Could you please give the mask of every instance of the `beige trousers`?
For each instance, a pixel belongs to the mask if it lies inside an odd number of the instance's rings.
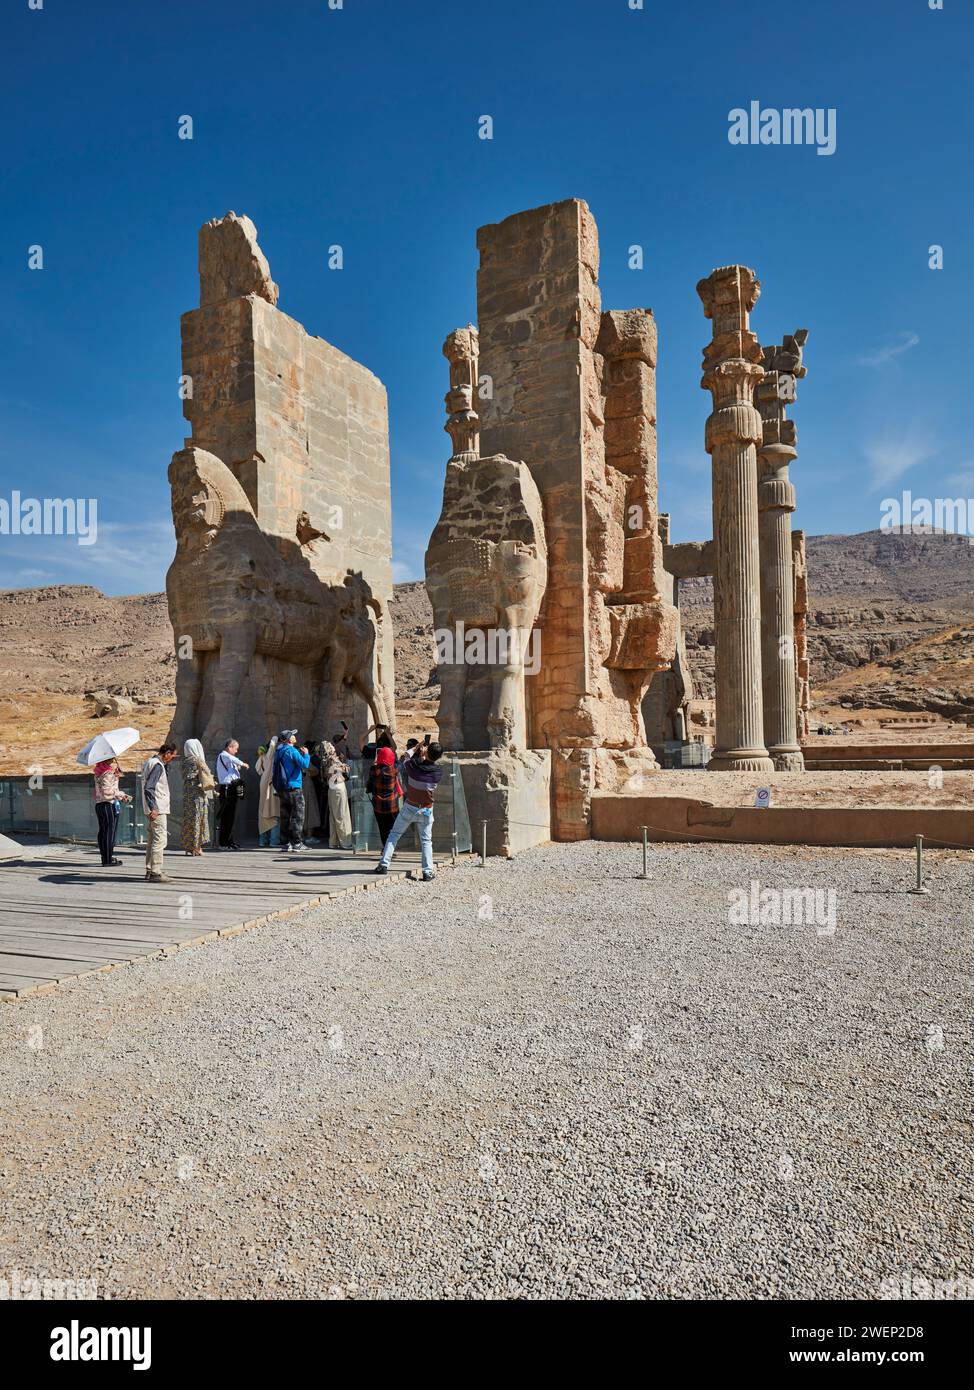
[[[163,873],[163,858],[168,836],[167,828],[168,820],[167,815],[160,815],[153,819],[147,819],[147,834],[146,871],[147,875],[158,875]]]
[[[352,826],[346,785],[342,782],[335,786],[329,786],[328,796],[329,816],[329,847],[347,849],[352,848]]]

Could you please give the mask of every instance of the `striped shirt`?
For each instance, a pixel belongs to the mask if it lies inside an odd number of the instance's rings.
[[[443,777],[443,769],[435,763],[427,762],[424,757],[415,755],[405,761],[402,769],[405,786],[405,803],[417,809],[432,809],[436,787]]]

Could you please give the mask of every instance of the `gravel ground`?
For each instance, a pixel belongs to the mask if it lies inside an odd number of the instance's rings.
[[[393,883],[232,939],[84,980],[0,1010],[3,1073],[0,1275],[96,1279],[101,1297],[347,1297],[876,1298],[889,1278],[973,1279],[970,1212],[970,855],[932,856],[930,897],[909,896],[910,854],[675,844],[651,849],[652,882],[639,881],[636,848],[585,842],[442,872],[435,884]],[[728,890],[801,886],[836,891],[835,927],[748,925],[729,921]]]

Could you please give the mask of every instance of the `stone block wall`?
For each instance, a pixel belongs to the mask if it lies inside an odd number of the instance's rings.
[[[580,838],[588,835],[588,809],[595,781],[590,754],[596,749],[647,749],[640,704],[654,672],[669,667],[676,653],[679,614],[668,599],[657,523],[655,397],[656,331],[650,310],[603,313],[598,285],[598,235],[586,203],[571,199],[518,214],[479,230],[478,316],[481,392],[481,449],[484,456],[501,453],[527,464],[541,493],[548,550],[548,586],[540,617],[541,671],[527,682],[529,745],[558,751],[552,757],[552,830],[556,838]]]
[[[243,488],[264,534],[275,541],[285,559],[302,558],[322,581],[341,585],[349,570],[361,574],[370,592],[369,604],[377,630],[375,679],[388,710],[393,710],[393,635],[387,609],[392,597],[390,473],[386,390],[375,374],[276,308],[277,291],[249,220],[230,214],[200,230],[201,306],[182,317],[183,374],[191,379],[192,395],[183,404],[192,432],[187,443],[212,453],[229,467]],[[369,721],[361,700],[349,693],[346,716],[362,732]]]

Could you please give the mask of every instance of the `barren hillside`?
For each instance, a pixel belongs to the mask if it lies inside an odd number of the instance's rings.
[[[928,711],[951,719],[974,713],[974,548],[961,536],[869,532],[860,535],[809,537],[809,642],[816,706],[826,711]],[[98,690],[133,699],[135,707],[129,719],[143,731],[146,742],[163,737],[171,719],[175,661],[164,593],[109,598],[90,586],[48,586],[43,588],[0,591],[0,772],[21,773],[41,758],[50,771],[71,769],[74,751],[96,730],[126,721],[117,717],[94,718],[84,693]],[[438,697],[434,666],[431,610],[422,582],[398,584],[391,612],[395,628],[396,696],[400,730],[404,736],[432,729]],[[681,597],[691,663],[701,696],[713,693],[712,589],[708,580],[684,582]]]
[[[809,602],[808,639],[815,703],[847,709],[930,711],[952,719],[974,710],[974,676],[970,662],[974,616],[974,547],[964,537],[922,532],[899,533],[874,531],[851,536],[808,537]],[[709,579],[683,582],[681,600],[692,670],[702,696],[712,696],[714,667],[712,586]]]

